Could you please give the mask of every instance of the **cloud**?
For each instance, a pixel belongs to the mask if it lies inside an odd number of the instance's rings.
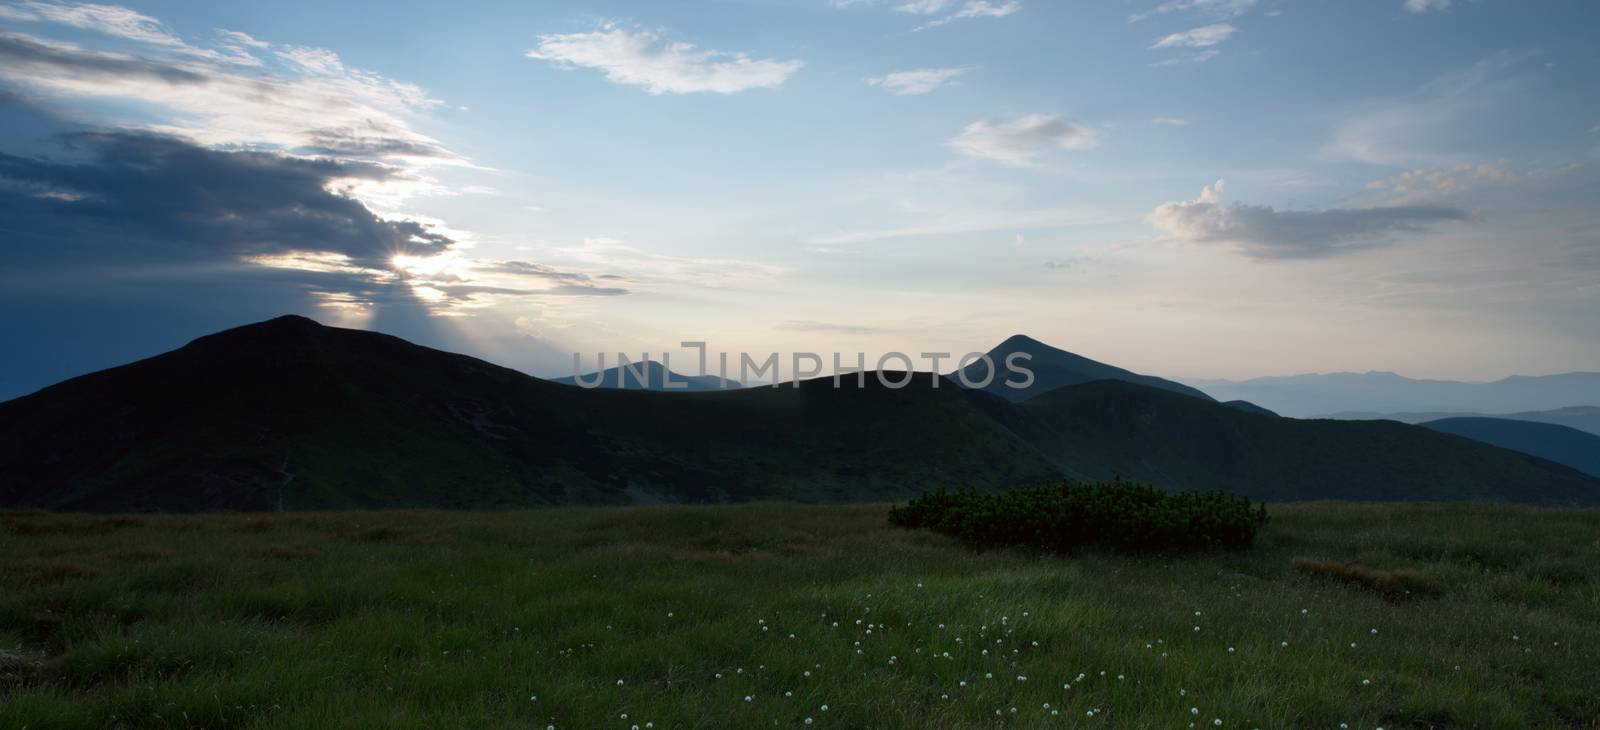
[[[33,190],[54,193],[32,195],[33,201],[13,200],[47,219],[81,230],[99,228],[156,239],[165,247],[208,252],[232,257],[305,251],[341,254],[365,266],[384,266],[395,254],[426,255],[442,252],[454,242],[417,221],[381,219],[355,200],[329,190],[331,181],[343,179],[383,179],[396,173],[374,164],[297,158],[262,152],[224,152],[200,147],[176,138],[124,132],[94,133],[71,134],[63,141],[82,161],[62,162],[0,154],[0,178]]]
[[[1427,12],[1431,10],[1444,10],[1449,8],[1450,4],[1450,0],[1405,0],[1403,7],[1407,12],[1419,14]]]
[[[1156,41],[1150,48],[1154,49],[1173,48],[1209,48],[1225,42],[1237,31],[1231,23],[1216,23],[1168,35]]]
[[[616,83],[644,87],[650,94],[710,92],[730,94],[756,88],[777,88],[805,64],[798,60],[751,59],[746,53],[701,50],[689,43],[670,41],[651,31],[630,31],[608,24],[593,32],[542,35],[536,48],[525,53],[527,57],[553,62],[565,68],[590,68],[604,71],[607,79]]]
[[[499,291],[494,293],[514,292],[520,295],[548,295],[615,296],[630,293],[627,288],[599,286],[591,275],[581,272],[558,269],[550,265],[520,261],[489,261],[476,263],[472,270],[492,280],[503,277],[532,282],[545,283],[542,287]],[[621,278],[614,275],[601,275],[602,279],[612,280]]]
[[[1370,189],[1385,190],[1400,196],[1427,196],[1456,193],[1482,185],[1514,182],[1524,177],[1521,173],[1492,165],[1482,164],[1478,165],[1465,165],[1443,169],[1416,169],[1368,183]]]
[[[776,278],[787,271],[786,267],[754,261],[709,257],[690,257],[661,253],[606,236],[592,236],[584,239],[582,245],[557,249],[556,254],[562,259],[579,265],[610,270],[617,273],[595,278],[611,281],[629,281],[645,286],[666,285],[714,289],[731,288]]]
[[[929,68],[896,72],[865,80],[870,85],[879,86],[897,95],[919,95],[929,93],[941,87],[955,77],[965,72],[964,68]]]
[[[0,31],[0,80],[49,101],[91,99],[136,105],[155,119],[138,127],[148,131],[181,136],[206,145],[264,146],[281,149],[369,157],[399,157],[453,164],[464,162],[435,140],[412,129],[405,117],[438,105],[418,87],[344,66],[333,52],[288,46],[273,54],[279,65],[273,70],[204,54],[146,26],[144,21],[127,21],[118,36],[136,42],[137,52],[102,51],[43,37]],[[223,31],[218,43],[243,53],[271,46],[242,33]],[[356,138],[341,144],[330,144],[331,137]]]
[[[1129,23],[1138,22],[1156,15],[1163,15],[1179,11],[1196,10],[1219,16],[1227,17],[1240,15],[1256,5],[1257,0],[1171,0],[1157,6],[1148,12],[1132,14],[1128,17]]]
[[[224,40],[215,48],[201,48],[190,45],[155,19],[124,7],[94,4],[70,4],[50,2],[26,1],[0,6],[0,20],[58,24],[166,49],[176,54],[214,61],[257,67],[262,62],[244,49],[255,41],[246,34],[229,31],[218,31]]]
[[[1188,126],[1192,123],[1188,120],[1183,118],[1169,117],[1153,117],[1151,122],[1158,125],[1173,126]]]
[[[958,20],[977,18],[1001,18],[1018,12],[1023,8],[1019,0],[1005,0],[1001,2],[991,2],[987,0],[968,0],[957,11],[942,18],[936,19],[914,29],[920,31],[942,26]],[[939,3],[939,9],[943,8],[946,3]]]
[[[275,152],[214,150],[177,138],[144,133],[84,131],[62,136],[63,160],[0,154],[0,230],[7,231],[9,275],[28,281],[59,281],[51,296],[86,287],[114,289],[144,300],[171,299],[186,291],[210,291],[222,281],[241,282],[235,294],[293,309],[295,297],[309,298],[311,305],[343,311],[401,305],[439,314],[502,297],[622,295],[628,290],[600,284],[588,274],[529,263],[461,259],[457,239],[429,221],[381,216],[344,191],[355,181],[383,182],[405,172],[373,162],[297,157]]]
[[[1034,166],[1041,156],[1052,150],[1075,150],[1091,148],[1097,144],[1097,132],[1057,114],[1032,114],[1007,122],[980,121],[969,124],[949,144],[960,152],[969,156],[996,161],[1015,166]]]
[[[932,14],[942,11],[951,4],[953,0],[912,0],[896,5],[894,9],[898,12],[914,14]]]
[[[1396,236],[1424,232],[1433,224],[1466,221],[1472,217],[1464,210],[1446,206],[1403,206],[1329,209],[1305,211],[1280,211],[1268,206],[1220,203],[1225,183],[1219,180],[1215,186],[1207,186],[1195,200],[1162,203],[1147,218],[1148,222],[1180,240],[1200,244],[1219,243],[1235,245],[1245,255],[1259,259],[1299,259],[1322,258],[1389,244]]]
[[[1366,103],[1335,124],[1330,141],[1319,151],[1322,158],[1390,166],[1451,166],[1465,163],[1468,156],[1490,145],[1506,144],[1506,130],[1524,127],[1523,119],[1542,107],[1526,78],[1512,73],[1516,60],[1507,54],[1497,54],[1461,69],[1441,75],[1408,95]]]
[[[774,329],[781,331],[815,333],[831,333],[857,335],[880,334],[896,331],[887,328],[863,325],[834,323],[809,320],[785,320],[774,325]]]

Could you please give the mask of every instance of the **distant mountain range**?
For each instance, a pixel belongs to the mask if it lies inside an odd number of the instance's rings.
[[[572,376],[555,379],[551,382],[567,385],[579,385],[583,387],[634,390],[651,390],[669,392],[685,392],[734,389],[744,387],[737,381],[710,375],[692,376],[680,374],[653,360],[649,360],[624,366],[619,366],[581,376]]]
[[[1449,418],[1425,422],[1419,425],[1433,430],[1454,434],[1539,457],[1574,468],[1592,476],[1600,476],[1600,436],[1561,425],[1497,418]]]
[[[1600,436],[1600,406],[1575,406],[1544,411],[1531,411],[1501,414],[1436,412],[1417,412],[1385,413],[1349,411],[1330,414],[1322,417],[1345,420],[1372,420],[1385,419],[1415,424],[1452,418],[1492,418],[1553,424],[1564,426]]]
[[[889,501],[937,487],[996,489],[1062,477],[1102,478],[1117,474],[1174,488],[1224,489],[1260,499],[1493,500],[1554,504],[1600,504],[1600,480],[1544,459],[1397,422],[1300,421],[1259,414],[1169,388],[1105,379],[1065,385],[1018,402],[924,376],[897,390],[866,377],[866,387],[833,388],[832,378],[733,391],[677,393],[571,387],[377,333],[325,327],[305,318],[285,317],[204,337],[170,353],[70,380],[0,405],[0,506],[93,511],[443,507],[491,509],[538,505],[767,500]]]
[[[1242,399],[1290,417],[1315,417],[1321,414],[1349,412],[1395,413],[1404,412],[1453,412],[1500,413],[1547,410],[1575,406],[1600,406],[1600,372],[1580,372],[1542,376],[1514,376],[1486,383],[1412,379],[1389,372],[1366,372],[1265,377],[1239,381],[1183,378],[1181,382],[1202,390],[1220,400]]]

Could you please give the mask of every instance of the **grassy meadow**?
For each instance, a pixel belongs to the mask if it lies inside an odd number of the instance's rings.
[[[752,506],[565,509],[502,513],[386,512],[187,516],[104,516],[0,512],[0,728],[823,728],[1092,727],[1117,728],[1600,728],[1600,511],[1457,505],[1312,504],[1275,507],[1253,550],[1192,556],[1042,555],[1010,550],[975,551],[937,534],[890,527],[884,506]]]

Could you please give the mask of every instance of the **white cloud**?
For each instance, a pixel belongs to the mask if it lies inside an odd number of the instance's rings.
[[[1036,164],[1040,156],[1052,150],[1074,150],[1092,148],[1098,143],[1095,130],[1080,125],[1060,115],[1032,114],[1007,122],[978,121],[967,125],[959,135],[950,141],[950,145],[962,153],[974,157],[993,160],[1016,166],[1030,166]]]
[[[951,0],[911,0],[895,6],[897,12],[916,14],[931,14],[941,12],[951,4]]]
[[[1413,13],[1423,13],[1433,10],[1442,10],[1447,9],[1450,5],[1450,0],[1405,0],[1403,7],[1407,11]]]
[[[1515,182],[1524,176],[1515,171],[1492,165],[1481,164],[1442,169],[1416,169],[1368,183],[1369,189],[1384,190],[1400,196],[1424,196],[1454,193],[1487,184],[1499,184]]]
[[[929,68],[895,72],[879,77],[870,78],[866,80],[868,84],[881,87],[897,95],[917,95],[926,94],[939,88],[967,69],[961,68]]]
[[[756,88],[776,88],[804,65],[798,60],[751,59],[746,53],[701,50],[689,43],[670,41],[651,31],[629,31],[608,23],[594,32],[542,35],[536,48],[525,53],[528,57],[553,62],[569,68],[591,68],[604,71],[607,79],[616,83],[644,87],[650,94],[709,92],[729,94]]]
[[[920,31],[942,26],[957,20],[975,18],[1001,18],[1018,12],[1023,8],[1019,0],[1008,0],[992,2],[988,0],[967,0],[956,13],[928,22],[914,30]]]
[[[1153,117],[1151,122],[1158,125],[1173,126],[1188,126],[1192,123],[1188,120],[1183,118],[1169,117]]]
[[[1422,233],[1432,224],[1470,220],[1470,214],[1456,207],[1418,205],[1290,211],[1281,211],[1269,206],[1235,204],[1223,206],[1224,181],[1219,180],[1214,186],[1206,186],[1195,200],[1162,203],[1146,217],[1149,223],[1182,241],[1199,244],[1218,243],[1234,245],[1242,254],[1259,259],[1322,258],[1388,244],[1398,235]]]
[[[1240,15],[1254,6],[1258,0],[1170,0],[1146,12],[1129,15],[1128,22],[1138,22],[1155,15],[1162,15],[1178,11],[1195,10],[1226,17]]]
[[[1156,41],[1150,48],[1154,49],[1171,48],[1209,48],[1225,42],[1237,31],[1231,23],[1216,23],[1168,35]]]

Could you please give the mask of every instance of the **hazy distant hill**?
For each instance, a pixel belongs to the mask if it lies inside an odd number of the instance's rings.
[[[1191,387],[1158,377],[1138,374],[1047,345],[1021,334],[1010,337],[988,352],[996,372],[992,381],[983,389],[1014,402],[1023,401],[1063,386],[1080,384],[1100,380],[1118,380],[1170,391],[1210,401],[1211,397]],[[1007,356],[1018,352],[1030,355],[1031,359],[1018,361],[1018,366],[1032,371],[1036,381],[1026,389],[1011,388],[1004,384],[1007,380],[1021,382],[1021,376],[1011,374],[1006,367]],[[969,365],[964,371],[969,381],[980,383],[988,373],[987,366],[980,361]]]
[[[1573,406],[1559,409],[1499,414],[1446,412],[1420,412],[1386,413],[1349,411],[1331,414],[1321,417],[1345,420],[1373,420],[1384,419],[1416,424],[1450,418],[1490,418],[1537,422],[1565,426],[1600,436],[1600,406]]]
[[[835,389],[830,377],[779,387],[679,394],[566,386],[376,333],[330,328],[300,317],[285,317],[204,337],[170,353],[70,380],[0,406],[0,505],[89,511],[436,507],[495,508],[535,505],[762,500],[887,501],[939,487],[1005,488],[1051,478],[1129,476],[1176,488],[1218,488],[1269,499],[1491,499],[1559,504],[1600,502],[1600,481],[1545,460],[1395,422],[1298,421],[1262,415],[1195,397],[1126,382],[1104,380],[1062,387],[1021,404],[919,375],[905,389],[888,389],[869,376],[866,387]]]
[[[1564,426],[1501,418],[1469,418],[1443,418],[1419,424],[1429,429],[1458,435],[1547,459],[1573,468],[1593,476],[1600,476],[1600,436]]]
[[[577,386],[580,379],[586,387],[618,389],[658,390],[668,392],[685,392],[714,390],[737,389],[743,386],[737,381],[710,375],[690,376],[668,370],[663,364],[651,360],[633,364],[627,367],[619,366],[599,372],[592,372],[577,378],[569,377],[555,379],[551,382]]]
[[[1413,412],[1464,412],[1497,413],[1546,410],[1581,405],[1600,406],[1600,372],[1581,372],[1543,376],[1514,376],[1486,383],[1410,379],[1390,372],[1365,372],[1266,377],[1240,381],[1181,378],[1184,383],[1199,388],[1219,400],[1246,400],[1289,417],[1304,417],[1352,411],[1384,413]]]

